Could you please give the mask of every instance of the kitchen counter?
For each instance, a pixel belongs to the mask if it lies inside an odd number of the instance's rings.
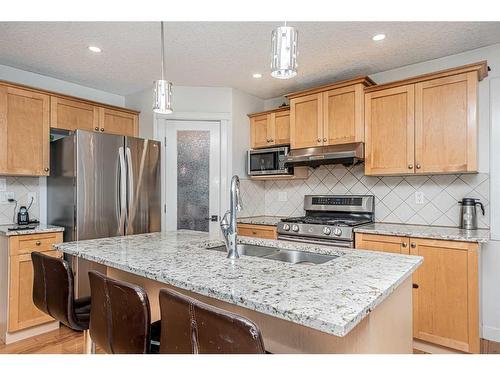
[[[465,230],[460,228],[418,225],[399,224],[383,223],[373,223],[354,228],[354,232],[361,233],[400,236],[431,239],[448,240],[483,243],[488,242],[490,237],[489,230],[485,229],[469,230]]]
[[[277,226],[277,224],[285,217],[281,216],[272,216],[260,215],[262,216],[244,217],[238,218],[238,223],[245,224],[262,225]]]
[[[10,224],[8,225],[0,225],[0,235],[8,236],[25,235],[45,233],[60,232],[64,232],[64,227],[49,225],[42,224],[36,225],[35,229],[26,229],[10,231],[7,229],[18,225],[16,224]]]
[[[223,244],[217,240],[209,240],[208,233],[181,230],[171,232],[136,235],[56,244],[55,248],[69,254],[139,276],[153,280],[275,317],[340,337],[345,336],[404,282],[408,279],[422,262],[420,257],[375,252],[245,237],[239,237],[239,242],[341,256],[322,265],[297,265],[261,258],[244,256],[236,260],[227,259],[225,253],[206,249]]]

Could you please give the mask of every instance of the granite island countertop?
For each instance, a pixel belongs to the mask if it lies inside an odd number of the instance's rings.
[[[359,233],[375,234],[400,236],[433,239],[484,243],[489,241],[490,235],[489,230],[485,229],[470,230],[466,230],[459,228],[422,225],[396,224],[386,223],[374,223],[364,225],[354,228],[354,232]]]
[[[240,242],[340,256],[336,259],[320,265],[297,265],[261,258],[244,256],[236,260],[227,259],[225,253],[206,249],[223,243],[218,240],[209,240],[208,233],[180,230],[169,232],[126,236],[55,244],[55,248],[69,254],[217,299],[338,336],[346,335],[414,272],[423,261],[421,257],[280,241],[245,237],[239,237]]]
[[[6,225],[0,225],[0,235],[8,236],[23,235],[38,234],[43,233],[62,232],[64,231],[64,227],[42,224],[36,224],[30,225],[36,227],[33,229],[26,229],[8,230],[9,228],[19,226],[16,224],[10,224]]]
[[[238,223],[245,224],[264,225],[275,226],[285,217],[281,216],[277,216],[259,215],[260,216],[246,217],[242,217],[237,219]]]

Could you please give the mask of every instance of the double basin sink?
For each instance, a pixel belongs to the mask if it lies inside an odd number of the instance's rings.
[[[327,255],[310,253],[301,251],[280,249],[276,248],[246,244],[238,244],[237,248],[239,255],[242,255],[258,257],[266,259],[280,261],[294,264],[309,265],[315,265],[325,263],[338,257],[334,255]],[[210,248],[208,249],[223,252],[227,252],[225,245],[216,247]]]

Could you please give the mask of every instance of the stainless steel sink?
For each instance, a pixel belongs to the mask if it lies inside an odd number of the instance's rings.
[[[332,255],[327,255],[317,254],[299,251],[287,250],[280,250],[279,252],[269,255],[263,257],[266,259],[276,260],[296,264],[309,264],[311,265],[322,264],[334,259],[338,258],[338,256]]]
[[[239,255],[253,256],[258,257],[262,257],[274,254],[279,252],[279,249],[271,247],[267,247],[247,244],[237,244],[237,248]],[[227,252],[225,245],[216,247],[210,248],[208,249],[223,252]]]

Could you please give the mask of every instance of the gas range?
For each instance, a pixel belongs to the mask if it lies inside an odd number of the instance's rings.
[[[282,219],[277,228],[278,234],[278,239],[301,242],[325,244],[346,247],[354,247],[354,227],[370,223],[374,221],[374,195],[306,195],[304,198],[304,209],[306,212],[306,216]]]

